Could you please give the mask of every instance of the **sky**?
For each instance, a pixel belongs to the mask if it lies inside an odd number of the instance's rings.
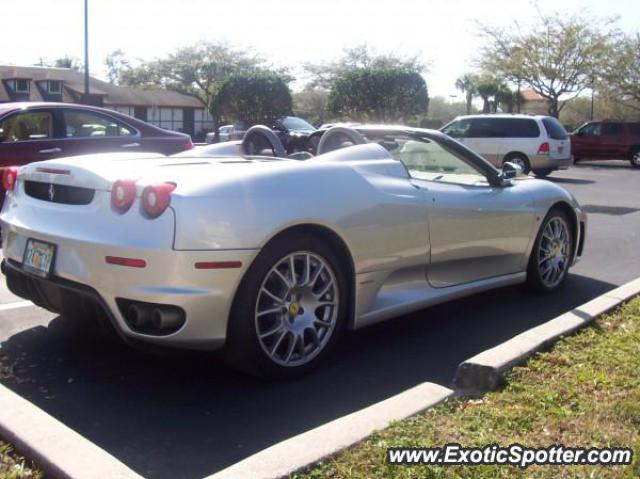
[[[431,96],[462,97],[454,88],[455,78],[473,69],[473,60],[482,41],[478,34],[478,23],[509,27],[516,19],[522,26],[534,20],[538,10],[544,13],[558,12],[565,15],[582,12],[588,16],[601,17],[620,16],[618,26],[625,32],[639,31],[640,0],[389,0],[225,0],[89,0],[90,30],[90,69],[93,76],[105,78],[104,59],[112,50],[121,49],[130,60],[151,60],[200,40],[223,41],[242,48],[252,48],[276,65],[297,68],[303,63],[330,60],[338,57],[345,48],[366,43],[378,51],[420,56],[431,65],[425,76]],[[83,0],[30,0],[12,3],[12,8],[0,8],[0,22],[4,46],[0,50],[0,64],[34,65],[42,58],[51,60],[65,56],[83,58]]]

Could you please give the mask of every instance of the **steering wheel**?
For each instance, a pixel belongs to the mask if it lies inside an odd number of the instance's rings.
[[[363,144],[368,143],[364,136],[355,130],[347,127],[339,126],[334,126],[325,131],[321,138],[317,148],[317,156],[343,147],[344,143],[350,143],[352,145]]]
[[[287,153],[281,141],[275,133],[269,128],[263,125],[255,125],[247,130],[242,140],[241,147],[244,154],[249,155],[260,155],[264,149],[270,149],[274,157],[286,158]]]

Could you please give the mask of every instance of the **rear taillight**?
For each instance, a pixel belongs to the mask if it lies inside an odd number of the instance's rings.
[[[176,187],[172,182],[146,186],[142,193],[142,205],[144,213],[150,218],[155,218],[161,215],[168,207],[171,201],[171,194]]]
[[[550,152],[550,147],[549,143],[545,142],[546,143],[542,143],[539,148],[537,154],[540,155],[548,155]]]
[[[183,144],[184,150],[189,150],[195,148],[194,144],[190,141],[187,142]]]
[[[16,185],[18,177],[18,167],[4,167],[2,173],[2,184],[4,189],[8,191],[13,191]]]
[[[111,191],[111,202],[112,206],[118,213],[123,214],[129,210],[135,199],[136,191],[136,185],[134,180],[117,180],[114,184]]]

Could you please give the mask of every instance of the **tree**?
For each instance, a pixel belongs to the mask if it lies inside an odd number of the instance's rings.
[[[131,70],[131,66],[128,60],[127,60],[123,51],[118,48],[107,56],[104,63],[107,70],[107,76],[110,83],[119,84],[124,76]]]
[[[344,73],[361,68],[402,68],[423,73],[427,70],[427,64],[417,55],[402,56],[392,52],[380,53],[364,43],[351,48],[344,49],[341,57],[330,62],[312,63],[303,64],[303,70],[310,79],[310,87],[319,87],[325,89],[330,89],[334,81]]]
[[[294,113],[305,118],[310,122],[317,125],[322,124],[328,121],[328,98],[329,94],[325,89],[315,88],[308,86],[302,90],[293,94]]]
[[[496,98],[502,86],[498,79],[490,75],[485,74],[477,78],[476,83],[476,88],[477,94],[483,99],[483,108],[482,113],[486,114],[496,110],[494,106],[496,105]]]
[[[67,55],[63,56],[65,57],[61,57],[55,60],[51,66],[58,68],[66,68],[71,69],[75,71],[79,71],[83,69],[83,66],[80,61],[76,58],[71,57]]]
[[[121,83],[128,86],[149,87],[161,87],[193,95],[200,99],[204,105],[210,108],[219,87],[231,75],[239,72],[256,71],[264,62],[260,57],[232,47],[225,43],[200,42],[195,45],[181,48],[170,54],[165,58],[143,63],[136,67],[124,70],[120,79]]]
[[[500,76],[515,83],[523,82],[549,101],[549,114],[557,117],[563,106],[559,100],[573,98],[592,85],[595,72],[600,70],[609,51],[612,40],[619,35],[612,28],[612,20],[601,22],[577,16],[568,17],[558,14],[545,16],[541,14],[536,25],[526,31],[521,30],[517,23],[513,29],[509,30],[487,26],[481,26],[481,34],[485,37],[486,44],[482,50],[479,63],[483,70]]]
[[[287,83],[288,79],[278,74],[269,72],[255,72],[233,74],[222,83],[212,104],[212,113],[215,118],[225,118],[244,122],[248,125],[263,124],[271,125],[278,117],[291,114],[292,108],[292,96]]]
[[[414,115],[426,114],[428,107],[428,96],[426,83],[419,72],[400,67],[366,67],[353,69],[342,74],[336,79],[330,92],[328,105],[330,111],[341,117],[365,121],[370,120],[387,122],[394,121],[400,121]]]
[[[468,116],[471,112],[473,99],[477,92],[477,83],[478,79],[477,75],[470,73],[466,73],[457,79],[455,83],[455,87],[460,91],[465,94],[466,106],[466,113]]]
[[[628,107],[640,110],[640,32],[636,34],[622,37],[615,47],[607,62],[602,75],[601,88],[610,98],[615,98],[620,102]]]

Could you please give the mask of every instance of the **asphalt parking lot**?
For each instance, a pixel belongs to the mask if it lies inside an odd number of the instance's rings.
[[[215,355],[199,353],[149,355],[101,342],[96,337],[73,328],[68,321],[32,306],[6,310],[6,306],[18,301],[0,285],[0,382],[23,396],[103,448],[141,474],[152,478],[203,477],[284,439],[398,393],[425,380],[448,386],[459,362],[640,275],[640,170],[631,170],[627,162],[583,163],[567,171],[553,174],[549,179],[572,191],[590,215],[584,258],[572,271],[562,292],[547,296],[531,296],[520,287],[505,288],[438,306],[348,335],[329,362],[311,376],[289,383],[264,383],[228,370]]]

